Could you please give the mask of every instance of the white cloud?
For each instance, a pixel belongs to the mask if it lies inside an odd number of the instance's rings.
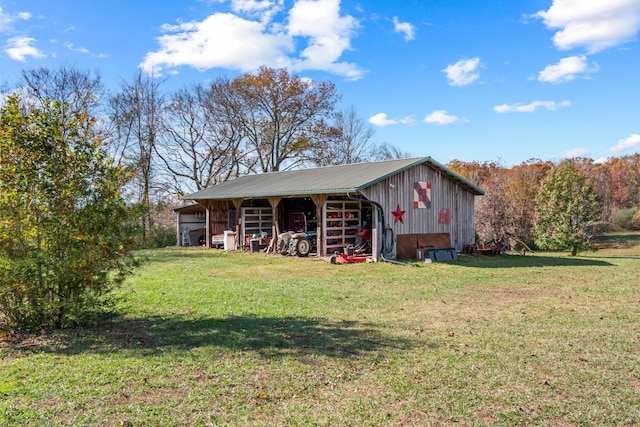
[[[146,72],[158,74],[165,67],[175,67],[186,65],[202,70],[217,67],[235,68],[244,71],[257,69],[260,65],[281,66],[288,66],[289,62],[284,53],[293,49],[290,39],[281,34],[268,34],[263,23],[244,19],[232,14],[219,13],[211,15],[201,22],[193,22],[181,23],[175,26],[165,25],[162,29],[165,34],[158,38],[160,50],[148,53],[140,66]]]
[[[455,63],[446,67],[443,71],[449,81],[449,85],[454,86],[462,86],[470,84],[479,78],[479,73],[477,73],[480,63],[480,57],[476,57],[471,59],[462,59]]]
[[[5,32],[6,30],[9,26],[12,21],[11,17],[6,13],[5,13],[1,7],[0,8],[0,32]]]
[[[405,41],[409,41],[415,39],[415,27],[411,23],[405,22],[400,22],[397,17],[393,17],[394,28],[395,32],[404,34]]]
[[[234,0],[231,5],[235,13],[215,13],[203,20],[162,26],[163,35],[158,38],[160,48],[156,51],[147,53],[140,67],[147,72],[159,73],[165,67],[191,66],[201,70],[219,67],[251,71],[262,65],[274,67],[286,67],[297,71],[310,69],[328,71],[354,80],[362,77],[363,72],[354,64],[339,60],[343,53],[350,48],[350,41],[359,23],[352,16],[340,14],[340,0],[297,0],[288,13],[288,19],[276,23],[274,17],[282,11],[283,0],[272,1]],[[300,51],[295,50],[297,45],[303,45]]]
[[[362,72],[353,64],[338,61],[343,52],[350,49],[350,40],[359,24],[351,15],[340,16],[340,0],[298,0],[289,12],[289,20],[287,28],[288,35],[294,37],[302,37],[307,39],[308,45],[300,54],[301,60],[294,60],[291,68],[299,70],[306,69],[324,70],[347,77],[354,80],[362,77]]]
[[[584,148],[575,148],[565,152],[562,157],[567,159],[576,158],[587,157],[589,153],[588,149]]]
[[[436,110],[431,113],[425,117],[424,122],[428,123],[443,124],[449,124],[457,122],[462,121],[458,116],[448,114],[446,110]]]
[[[403,118],[397,119],[389,119],[386,113],[379,113],[370,117],[368,121],[372,124],[376,126],[382,127],[392,125],[400,124],[409,125],[413,125],[414,121],[413,117],[409,116]]]
[[[282,1],[275,2],[268,0],[231,0],[232,11],[239,13],[257,13],[272,10],[276,10],[282,5]]]
[[[14,37],[7,40],[5,52],[9,57],[15,60],[26,62],[27,57],[32,56],[30,57],[40,58],[47,56],[31,44],[36,43],[36,39],[28,37]]]
[[[617,145],[611,148],[610,147],[610,151],[615,153],[629,151],[640,150],[640,134],[632,134],[624,139],[618,141]]]
[[[90,52],[88,49],[80,47],[76,47],[70,42],[65,42],[64,45],[67,49],[81,53],[85,54],[89,54]]]
[[[587,56],[572,56],[570,57],[562,58],[559,63],[545,67],[545,69],[539,72],[538,80],[542,82],[555,83],[553,84],[574,80],[578,74],[586,74],[596,72],[598,68],[596,64],[590,68],[587,64]]]
[[[249,17],[259,19],[262,23],[268,24],[272,20],[274,16],[282,10],[283,0],[272,1],[268,0],[231,0],[231,7],[234,13],[240,14],[244,14]]]
[[[89,49],[82,47],[77,47],[72,43],[68,41],[61,44],[67,49],[71,51],[76,52],[83,54],[89,55],[96,58],[105,58],[109,56],[102,53],[92,53]],[[51,56],[56,58],[56,53],[52,53]],[[52,43],[57,43],[57,40],[51,40]]]
[[[29,20],[32,15],[28,12],[19,12],[15,15],[10,13],[5,12],[1,6],[0,9],[0,33],[6,33],[11,32],[12,28],[12,23],[16,21],[16,19],[23,20]]]
[[[553,38],[556,48],[564,50],[579,47],[585,47],[589,53],[594,53],[615,46],[633,39],[640,28],[640,2],[636,0],[553,0],[551,7],[547,10],[538,11],[534,16],[543,20],[544,24],[551,29],[558,29]]]
[[[386,113],[379,113],[374,115],[369,118],[369,123],[376,126],[383,127],[385,126],[398,124],[398,121],[396,120],[389,119]]]
[[[400,123],[406,125],[413,125],[415,121],[413,117],[412,116],[408,116],[398,120],[399,122]]]
[[[534,112],[540,108],[544,108],[548,110],[555,110],[562,107],[567,107],[571,105],[571,101],[563,101],[559,102],[551,101],[535,101],[528,104],[522,104],[518,103],[509,105],[510,104],[504,104],[493,107],[494,111],[499,113],[520,112],[528,112],[526,113]]]

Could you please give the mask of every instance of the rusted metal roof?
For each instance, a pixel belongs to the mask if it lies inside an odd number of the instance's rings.
[[[302,196],[320,194],[337,194],[356,193],[392,176],[423,163],[426,163],[441,171],[476,195],[484,195],[483,190],[429,157],[422,157],[373,162],[303,169],[247,175],[230,180],[185,196],[183,200],[207,200],[240,199],[273,197]]]

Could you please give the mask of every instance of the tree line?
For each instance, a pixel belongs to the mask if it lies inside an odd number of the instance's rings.
[[[164,80],[138,72],[131,80],[122,80],[115,92],[106,91],[99,73],[65,66],[56,69],[40,68],[23,71],[14,86],[23,110],[39,108],[45,111],[56,101],[68,106],[60,119],[64,122],[80,112],[92,120],[91,129],[100,136],[105,149],[115,162],[132,168],[135,173],[127,186],[130,204],[135,206],[139,230],[137,241],[140,246],[168,245],[174,238],[172,209],[181,196],[245,174],[277,171],[302,167],[363,162],[409,156],[390,144],[374,142],[374,129],[351,107],[340,109],[341,97],[332,82],[308,80],[286,70],[263,67],[253,73],[246,73],[234,79],[220,77],[209,83],[195,84],[168,92],[163,89]],[[485,190],[486,195],[478,200],[476,212],[478,238],[489,240],[510,231],[533,245],[538,212],[540,185],[559,164],[537,159],[531,159],[509,169],[496,162],[469,162],[453,161],[446,165]],[[623,228],[637,227],[639,217],[632,221],[640,205],[640,161],[637,154],[596,163],[586,158],[571,159],[578,172],[587,176],[601,203],[599,222],[613,224]]]
[[[635,154],[609,159],[600,163],[588,158],[567,159],[557,163],[535,159],[531,159],[513,167],[505,167],[496,162],[464,162],[456,160],[449,163],[448,167],[482,188],[487,193],[476,201],[476,228],[479,241],[488,241],[512,233],[531,245],[544,246],[544,240],[539,227],[547,215],[568,226],[572,218],[563,218],[559,212],[550,213],[550,209],[564,203],[585,201],[585,194],[549,192],[551,186],[558,187],[558,179],[562,181],[584,179],[598,205],[581,233],[586,241],[595,234],[608,230],[640,230],[640,154]],[[572,177],[557,178],[558,173],[568,167],[575,171]]]
[[[127,188],[131,204],[136,204],[139,226],[138,240],[141,246],[153,245],[154,231],[158,226],[172,227],[173,218],[163,206],[174,207],[181,196],[245,174],[277,171],[302,167],[363,162],[409,156],[391,144],[374,142],[374,129],[351,107],[340,110],[341,97],[332,82],[307,80],[286,70],[263,67],[253,73],[246,73],[234,79],[220,77],[209,83],[194,84],[169,92],[163,90],[164,80],[138,72],[132,79],[121,81],[116,92],[107,92],[98,73],[65,66],[56,69],[40,68],[23,71],[14,86],[23,111],[37,108],[47,111],[54,101],[67,105],[62,115],[62,132],[80,111],[93,121],[90,129],[101,137],[105,149],[116,163],[130,166],[135,173]],[[509,169],[496,162],[470,162],[452,161],[447,166],[485,190],[486,195],[478,201],[476,215],[478,236],[483,239],[491,239],[508,231],[533,244],[540,185],[559,164],[531,159]],[[640,160],[637,154],[597,163],[587,158],[572,159],[578,172],[587,176],[601,203],[600,223],[613,223],[622,228],[637,227],[638,218],[632,220],[640,205]],[[167,231],[166,238],[173,239],[173,232]]]

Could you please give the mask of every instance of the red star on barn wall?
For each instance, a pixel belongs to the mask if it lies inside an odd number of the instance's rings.
[[[403,215],[404,215],[406,211],[402,210],[401,209],[399,203],[395,211],[391,211],[394,216],[394,224],[398,222],[398,221],[402,223],[403,223]]]

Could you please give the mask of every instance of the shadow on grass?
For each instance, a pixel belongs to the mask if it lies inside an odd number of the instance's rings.
[[[640,245],[640,233],[634,232],[628,232],[626,233],[615,233],[607,234],[595,237],[592,241],[593,246],[597,249],[629,249]]]
[[[13,348],[17,350],[66,354],[95,353],[105,354],[125,351],[141,357],[169,352],[186,352],[194,348],[205,347],[233,352],[255,352],[266,358],[317,355],[339,358],[346,358],[393,349],[410,349],[417,345],[425,345],[424,341],[420,341],[388,336],[382,333],[371,324],[350,321],[332,322],[322,319],[295,317],[230,316],[225,318],[186,319],[157,317],[129,320],[115,320],[96,328],[74,330],[47,342],[23,343]],[[436,344],[425,344],[435,348]]]
[[[615,265],[600,259],[591,258],[580,256],[573,256],[545,253],[535,253],[537,254],[523,256],[509,254],[505,255],[485,256],[465,256],[460,258],[460,262],[455,264],[465,267],[486,268],[504,268],[533,267],[551,267],[555,266],[562,267],[609,266]]]

